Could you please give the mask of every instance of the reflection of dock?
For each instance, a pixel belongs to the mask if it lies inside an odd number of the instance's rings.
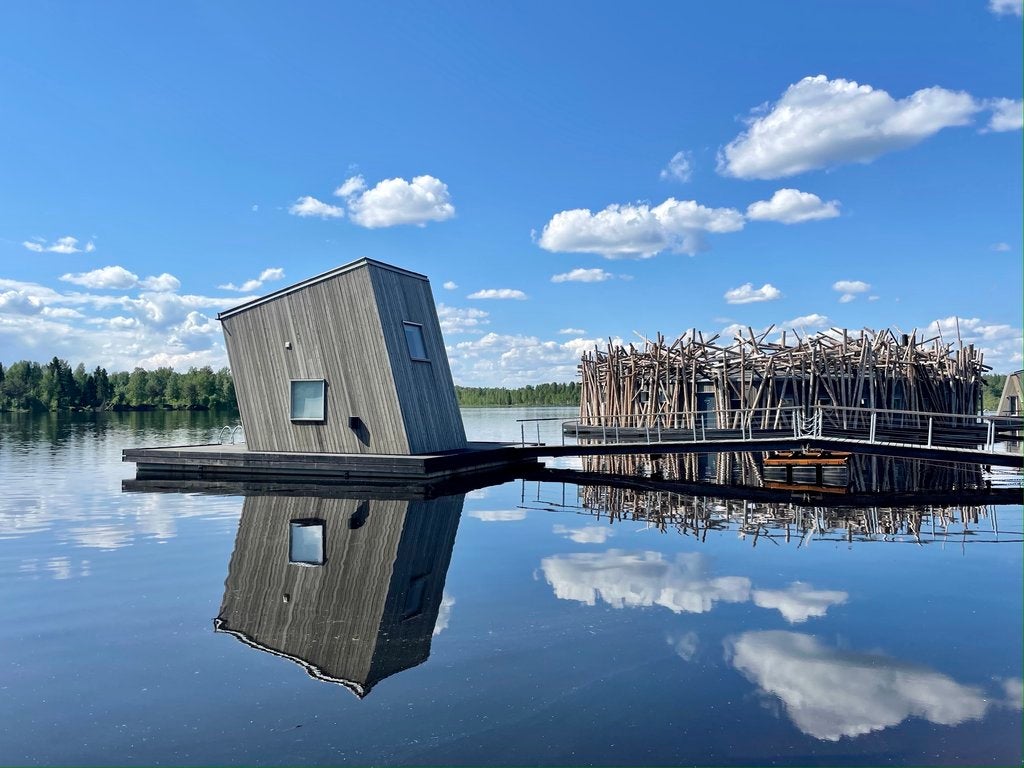
[[[249,646],[295,661],[316,679],[342,684],[363,698],[379,680],[426,661],[442,602],[442,594],[464,498],[460,495],[425,501],[268,496],[246,497],[220,611],[215,622],[216,631],[231,634]]]

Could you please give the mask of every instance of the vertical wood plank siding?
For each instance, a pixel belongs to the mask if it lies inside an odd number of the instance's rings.
[[[229,359],[248,446],[256,451],[409,454],[464,448],[466,440],[429,283],[423,278],[368,261],[290,291],[286,290],[222,318]],[[290,415],[290,381],[294,379],[323,379],[327,380],[325,422],[292,422]],[[430,362],[413,362],[408,352],[402,321],[421,323]],[[349,417],[359,417],[363,426],[353,430]]]
[[[242,636],[247,644],[300,661],[317,678],[355,684],[360,695],[386,676],[423,662],[428,656],[464,498],[456,496],[427,501],[366,500],[306,497],[248,496],[245,501],[218,618],[219,628]],[[289,563],[289,525],[292,520],[318,518],[325,522],[326,564],[310,568]],[[414,578],[425,576],[421,613],[408,617],[404,612]],[[349,521],[365,505],[365,522],[354,529]]]
[[[465,447],[466,439],[441,331],[429,282],[412,278],[399,272],[370,265],[370,270],[385,342],[411,453],[423,453]],[[421,325],[429,362],[411,360],[403,324],[404,320]]]

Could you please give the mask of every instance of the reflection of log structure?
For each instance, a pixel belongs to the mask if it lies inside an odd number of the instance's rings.
[[[771,329],[756,336],[749,328],[726,347],[716,343],[718,334],[707,339],[699,332],[689,332],[669,344],[661,334],[641,347],[615,345],[585,353],[581,362],[581,424],[643,427],[694,428],[695,412],[707,414],[707,425],[734,429],[756,412],[757,429],[776,428],[787,420],[787,408],[809,409],[817,405],[956,414],[976,414],[982,385],[983,355],[971,345],[956,350],[940,336],[922,339],[915,333],[834,330],[806,337],[782,331],[777,342],[766,341]]]
[[[429,501],[357,500],[330,498],[247,496],[228,573],[223,601],[215,626],[252,646],[300,663],[314,678],[343,684],[362,698],[380,680],[427,660],[464,498],[461,494]],[[320,526],[324,565],[298,565],[290,548],[290,527],[296,523]]]
[[[709,531],[732,529],[755,536],[799,538],[809,534],[826,534],[839,531],[846,539],[897,536],[929,537],[960,533],[968,526],[990,519],[995,528],[994,511],[982,506],[909,508],[905,507],[829,508],[788,503],[721,499],[660,491],[648,491],[608,486],[580,486],[579,496],[583,511],[613,523],[627,520],[645,522],[662,531],[672,530],[703,539]]]
[[[743,452],[715,454],[643,454],[582,457],[583,471],[620,476],[694,482],[706,481],[729,486],[768,487],[785,479],[785,469],[763,467],[762,453]],[[972,464],[930,462],[911,459],[855,454],[848,457],[846,467],[826,468],[823,486],[841,486],[852,493],[902,493],[923,490],[956,490],[985,488],[985,481],[982,467]],[[797,470],[797,479],[813,486],[815,473],[813,468]]]

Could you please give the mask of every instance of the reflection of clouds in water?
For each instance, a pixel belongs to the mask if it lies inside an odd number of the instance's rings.
[[[438,614],[432,633],[435,637],[448,627],[451,615],[452,609],[456,601],[446,590],[443,592]]]
[[[707,557],[699,553],[680,554],[673,560],[666,560],[658,551],[630,552],[612,549],[602,553],[581,553],[547,557],[542,560],[541,567],[549,584],[553,587],[557,598],[595,605],[598,598],[617,608],[659,605],[675,612],[703,613],[709,611],[717,601],[744,602],[749,598],[750,580],[744,577],[712,577],[708,574]]]
[[[553,533],[561,535],[575,542],[585,544],[592,543],[601,544],[614,534],[610,525],[589,525],[578,528],[572,528],[559,524],[553,525]]]
[[[76,573],[75,565],[71,559],[67,557],[60,556],[41,560],[37,558],[29,558],[20,562],[18,568],[19,573],[27,575],[30,579],[37,579],[43,574],[47,574],[55,580],[65,580],[75,577],[81,577],[91,575],[90,563],[87,559],[80,562]]]
[[[465,496],[466,500],[472,499],[477,500],[486,498],[488,494],[488,489],[477,489],[466,492]]]
[[[831,606],[845,604],[849,593],[842,591],[816,590],[809,584],[801,582],[793,582],[784,590],[770,590],[758,589],[753,591],[752,596],[753,602],[759,607],[778,610],[789,623],[801,623],[812,617],[824,616]]]
[[[780,698],[793,722],[803,733],[822,740],[836,741],[845,736],[857,736],[897,725],[909,717],[917,716],[939,725],[954,725],[984,716],[988,705],[980,690],[959,684],[950,677],[926,668],[914,667],[879,654],[854,653],[822,645],[814,636],[786,631],[755,631],[742,634],[728,642],[733,666],[764,691]]]
[[[218,498],[195,494],[130,494],[116,497],[113,506],[109,497],[102,497],[103,507],[97,508],[100,497],[77,497],[64,490],[47,487],[45,491],[33,488],[34,497],[24,492],[0,499],[0,539],[22,537],[52,530],[55,541],[79,547],[107,550],[117,549],[133,544],[137,538],[167,540],[176,537],[179,518],[202,517],[236,519],[240,513],[240,505],[237,500],[229,497]]]
[[[691,661],[694,657],[698,648],[699,640],[697,632],[691,631],[679,636],[669,636],[667,639],[668,644],[672,647],[676,654],[686,661]]]
[[[521,509],[515,509],[511,510],[479,510],[470,512],[469,516],[484,521],[517,521],[525,519],[526,515],[526,511]]]

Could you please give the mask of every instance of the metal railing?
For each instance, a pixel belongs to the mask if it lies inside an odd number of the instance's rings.
[[[751,440],[757,437],[840,437],[874,443],[895,442],[933,447],[938,445],[978,448],[988,451],[995,451],[999,417],[991,415],[964,414],[841,406],[820,404],[810,407],[788,406],[726,411],[722,409],[697,410],[643,414],[613,414],[584,416],[562,421],[562,443],[567,435],[594,437],[597,428],[604,443],[636,442],[661,443],[667,436],[674,442],[729,439]]]
[[[236,425],[229,425],[222,427],[214,433],[214,437],[212,442],[222,445],[226,443],[232,445],[245,443],[245,438],[244,427],[240,424]]]

